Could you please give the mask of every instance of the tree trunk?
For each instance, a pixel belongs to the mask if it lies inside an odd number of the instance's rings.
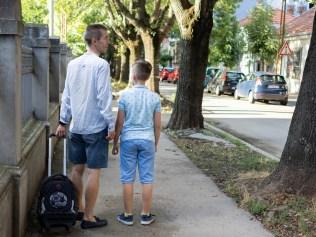
[[[141,58],[141,55],[142,43],[141,39],[138,39],[138,40],[128,43],[128,47],[130,52],[129,69],[129,73],[131,70],[132,66],[137,60]],[[129,82],[126,88],[131,88],[133,84],[132,78],[128,74]]]
[[[117,55],[117,57],[115,59],[115,77],[114,75],[115,81],[119,81],[120,80],[121,66],[121,55]]]
[[[155,39],[148,33],[142,32],[141,35],[144,46],[145,56],[145,60],[146,60],[151,63],[151,65],[155,68],[155,53],[157,53],[155,50],[154,43]],[[156,92],[159,93],[159,83],[155,83],[155,69],[154,69],[153,69],[150,76],[149,80],[146,82],[146,86],[151,90]]]
[[[296,106],[291,123],[286,144],[282,153],[281,159],[278,167],[263,183],[265,191],[274,192],[287,192],[308,195],[316,195],[316,187],[315,183],[316,179],[316,82],[315,78],[316,72],[316,15],[314,19],[313,31],[307,58],[300,90]]]
[[[129,79],[129,68],[130,54],[130,50],[124,45],[122,46],[121,63],[121,67],[120,80],[118,80],[122,83],[123,82],[128,83]]]
[[[180,67],[180,78],[178,82],[175,103],[171,117],[167,127],[171,129],[202,128],[204,127],[203,122],[202,108],[203,90],[203,81],[205,77],[205,70],[207,65],[210,35],[213,24],[212,17],[212,11],[208,9],[207,13],[200,17],[195,23],[193,27],[193,34],[192,39],[185,40],[181,40],[181,45],[182,51]]]

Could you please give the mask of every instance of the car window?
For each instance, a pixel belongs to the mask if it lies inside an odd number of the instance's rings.
[[[283,76],[277,75],[263,75],[259,77],[261,78],[261,80],[265,82],[278,83],[284,84],[286,83]]]
[[[230,81],[238,81],[244,78],[244,74],[243,73],[231,72],[227,72],[226,77],[227,75],[227,80]]]

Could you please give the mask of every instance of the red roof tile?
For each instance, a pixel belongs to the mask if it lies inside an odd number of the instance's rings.
[[[274,25],[278,26],[280,25],[281,17],[281,10],[279,9],[273,9],[273,17],[272,21]],[[240,26],[244,26],[248,24],[250,21],[249,17],[246,17],[244,18],[239,21],[240,25]],[[285,22],[287,23],[295,18],[294,16],[288,13],[286,13],[285,18]]]
[[[287,30],[286,30],[288,34],[307,33],[312,33],[314,16],[315,14],[316,7],[314,7],[305,12],[301,15],[297,17],[296,17],[287,24]]]

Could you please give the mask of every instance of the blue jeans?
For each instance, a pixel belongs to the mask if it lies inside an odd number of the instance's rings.
[[[107,168],[108,164],[108,140],[106,140],[107,128],[100,132],[92,134],[77,134],[69,132],[68,139],[68,159],[74,164],[87,164],[87,168],[94,169]]]
[[[120,147],[120,174],[121,172],[120,181],[124,184],[134,183],[136,174],[136,169],[138,165],[139,178],[142,184],[152,184],[154,180],[154,165],[155,149],[155,145],[153,141],[147,140],[135,139],[131,139],[133,140],[128,140],[121,142]]]

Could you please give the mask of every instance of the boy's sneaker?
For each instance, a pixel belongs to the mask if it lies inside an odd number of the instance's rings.
[[[123,213],[117,216],[117,220],[121,223],[127,225],[133,225],[133,215],[129,215],[127,216]]]
[[[148,225],[154,222],[155,220],[155,215],[154,215],[150,213],[151,214],[145,215],[141,215],[141,219],[140,223],[143,225]]]

